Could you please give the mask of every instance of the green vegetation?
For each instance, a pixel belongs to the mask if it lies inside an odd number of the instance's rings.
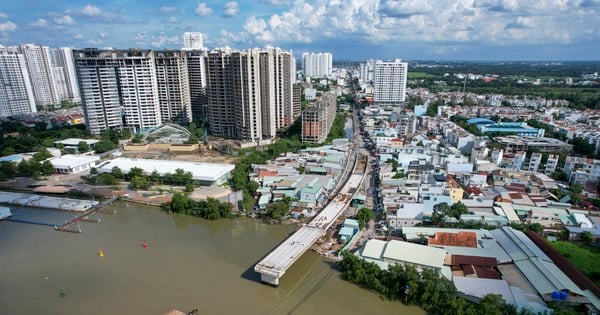
[[[359,224],[359,229],[363,229],[369,221],[375,219],[375,214],[371,209],[364,207],[357,212],[356,218]]]
[[[182,193],[175,193],[172,198],[172,202],[163,204],[160,206],[164,209],[172,212],[195,216],[209,220],[216,220],[222,218],[231,218],[232,216],[231,212],[232,206],[230,203],[220,201],[213,198],[209,198],[205,201],[195,201]]]
[[[432,218],[433,223],[440,223],[445,221],[447,217],[452,217],[458,220],[462,214],[467,214],[468,210],[466,206],[461,202],[455,203],[451,206],[444,202],[434,205],[433,209]]]
[[[81,178],[87,183],[91,185],[116,185],[119,180],[128,180],[132,188],[147,190],[154,184],[163,184],[190,187],[193,189],[194,185],[196,184],[192,178],[192,172],[187,172],[180,168],[175,170],[175,173],[166,173],[162,177],[155,171],[148,176],[144,175],[142,169],[137,167],[133,167],[126,176],[119,167],[114,167],[111,171],[111,173],[97,174],[97,170],[91,171],[89,176],[82,176]]]
[[[551,174],[551,178],[557,181],[561,181],[565,182],[568,181],[568,177],[567,173],[563,170],[561,169],[557,169],[556,171]],[[560,197],[559,198],[560,200]]]
[[[36,128],[30,128],[17,121],[11,120],[5,120],[0,125],[0,154],[7,155],[19,153],[23,153],[35,151],[44,146],[51,147],[55,141],[72,137],[79,138],[86,138],[85,125],[68,126],[54,129]]]
[[[345,127],[346,119],[345,114],[341,113],[338,113],[335,118],[327,138],[326,139],[324,143],[324,144],[329,143],[334,139],[341,138],[345,138],[345,130],[344,125]]]
[[[236,190],[242,190],[244,195],[243,204],[245,211],[251,211],[255,204],[254,194],[259,187],[258,183],[249,180],[249,176],[252,164],[263,164],[267,161],[275,158],[287,152],[296,152],[309,146],[310,145],[300,142],[301,122],[299,119],[282,134],[282,138],[262,150],[254,148],[243,149],[239,151],[240,160],[233,171],[230,181],[231,186]],[[334,121],[326,142],[331,142],[332,139],[345,137],[345,132],[344,127],[346,119],[344,114],[338,113]]]
[[[436,78],[440,78],[438,77],[440,76],[432,74],[424,72],[410,72],[410,70],[407,74],[407,77],[409,80],[414,79]]]
[[[33,156],[30,160],[23,160],[17,164],[13,162],[0,162],[0,181],[2,181],[16,177],[32,177],[36,178],[40,176],[48,176],[53,174],[53,167],[50,161],[44,161],[52,156],[45,147],[41,147]]]
[[[426,111],[426,115],[432,117],[436,117],[438,112],[438,107],[442,106],[444,105],[444,101],[442,99],[438,98],[437,99],[429,104]]]
[[[562,133],[558,132],[555,132],[553,127],[547,124],[535,119],[528,119],[526,123],[530,126],[534,128],[540,129],[544,129],[545,130],[544,135],[546,137],[554,138],[562,140],[566,140],[566,135]]]
[[[556,85],[549,83],[541,85],[535,85],[528,83],[519,83],[518,80],[524,79],[530,82],[535,78],[563,80],[567,76],[577,79],[584,73],[598,72],[600,67],[597,63],[574,62],[554,65],[544,64],[512,62],[499,64],[489,63],[446,63],[440,67],[431,67],[419,66],[411,67],[412,72],[428,74],[410,86],[430,88],[433,92],[462,90],[464,80],[454,77],[454,73],[498,74],[497,78],[488,82],[481,80],[467,80],[466,91],[481,94],[497,94],[542,97],[550,99],[563,99],[569,101],[572,108],[597,108],[600,104],[600,86],[568,86],[564,84]],[[444,76],[447,72],[450,76]],[[440,80],[444,84],[439,84]]]
[[[455,115],[451,117],[450,116],[450,120],[456,124],[474,135],[479,136],[483,135],[481,133],[475,124],[470,124],[467,122],[468,118],[461,116]]]
[[[556,241],[554,242],[550,242],[553,248],[566,258],[574,265],[597,285],[600,285],[600,265],[596,262],[600,261],[600,252],[598,249],[588,246],[576,244],[571,242]]]
[[[251,211],[255,204],[254,194],[259,187],[258,183],[249,180],[249,174],[251,171],[251,164],[262,164],[269,160],[279,156],[284,153],[289,152],[297,152],[306,146],[299,141],[299,139],[291,138],[295,140],[285,139],[280,139],[275,143],[268,146],[263,151],[253,148],[243,149],[239,151],[240,159],[232,173],[230,181],[231,186],[236,190],[242,190],[244,195],[243,204],[245,211]]]
[[[579,137],[574,137],[569,143],[573,145],[573,149],[574,153],[580,155],[585,156],[589,158],[595,158],[597,157],[596,152],[595,145],[591,144],[583,138]]]
[[[289,216],[291,203],[292,199],[288,196],[284,196],[283,199],[272,203],[268,204],[264,215],[268,218],[280,223]]]

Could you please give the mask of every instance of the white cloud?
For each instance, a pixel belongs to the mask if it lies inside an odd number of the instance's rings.
[[[95,40],[91,39],[89,40],[87,40],[86,43],[92,45],[97,46],[103,43],[103,41],[99,39]]]
[[[234,1],[230,1],[232,2],[227,2],[225,5],[223,15],[226,17],[232,17],[236,15],[239,9],[238,3]]]
[[[81,33],[77,33],[73,35],[73,39],[82,39],[83,37]]]
[[[163,13],[172,13],[176,11],[176,7],[174,6],[163,6],[160,8],[160,12]]]
[[[1,22],[0,25],[0,32],[7,32],[14,31],[18,28],[16,24],[10,21],[5,21],[7,22]]]
[[[63,15],[61,16],[55,17],[54,20],[55,24],[60,25],[73,25],[76,23],[70,15]]]
[[[291,1],[289,0],[269,0],[268,2],[272,5],[276,6],[280,6],[289,5]]]
[[[101,39],[104,39],[108,37],[108,34],[104,32],[99,32],[98,35]]]
[[[418,42],[481,42],[501,44],[510,44],[514,41],[525,43],[568,43],[576,38],[586,36],[581,29],[596,29],[600,22],[600,9],[589,5],[590,0],[408,0],[294,0],[292,6],[285,11],[265,17],[252,16],[247,18],[240,36],[245,40],[259,44],[287,42],[310,42],[327,40],[333,38],[360,40],[376,43],[417,41]],[[285,0],[269,0],[273,4],[281,3]]]
[[[7,19],[9,16],[6,14],[2,12],[0,12],[0,18]]]
[[[47,20],[43,18],[39,18],[38,20],[34,21],[29,24],[31,27],[35,27],[44,28],[48,26],[48,24]]]
[[[151,41],[151,45],[156,48],[161,48],[168,45],[181,44],[181,41],[180,36],[175,35],[171,36],[168,36],[164,34],[159,34],[159,35],[152,38]]]
[[[84,15],[89,16],[99,16],[103,15],[103,11],[99,8],[98,7],[93,5],[87,4],[82,11]]]
[[[213,11],[211,8],[206,5],[206,3],[199,3],[196,9],[195,10],[196,14],[197,14],[200,16],[206,16],[212,13]]]
[[[177,17],[175,16],[170,16],[168,20],[169,23],[173,24],[177,24],[179,21]]]

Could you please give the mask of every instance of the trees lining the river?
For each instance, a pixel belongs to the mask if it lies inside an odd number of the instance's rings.
[[[233,217],[231,211],[233,206],[227,202],[222,202],[214,198],[209,198],[206,200],[195,201],[188,196],[182,193],[174,193],[171,202],[162,204],[161,208],[175,213],[179,213],[198,217],[210,220],[216,220],[222,218],[229,218]]]

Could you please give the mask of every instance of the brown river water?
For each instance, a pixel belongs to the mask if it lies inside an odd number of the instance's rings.
[[[253,266],[293,230],[293,226],[269,225],[254,219],[240,218],[229,220],[207,221],[187,216],[168,214],[155,207],[117,202],[105,209],[108,214],[116,210],[115,215],[101,214],[102,223],[81,223],[82,234],[53,231],[52,227],[1,221],[0,226],[0,314],[162,314],[172,307],[185,311],[198,309],[200,314],[425,314],[420,308],[403,306],[400,302],[383,300],[377,295],[344,281],[330,263],[313,252],[308,252],[284,275],[278,288],[259,283],[259,275],[253,271]],[[64,215],[47,210],[50,214],[41,218]],[[148,248],[141,246],[146,240]],[[105,257],[98,256],[101,249]]]

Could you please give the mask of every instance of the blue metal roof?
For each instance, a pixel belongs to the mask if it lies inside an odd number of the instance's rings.
[[[472,118],[466,121],[468,122],[466,123],[471,124],[495,124],[496,122],[486,118]]]

